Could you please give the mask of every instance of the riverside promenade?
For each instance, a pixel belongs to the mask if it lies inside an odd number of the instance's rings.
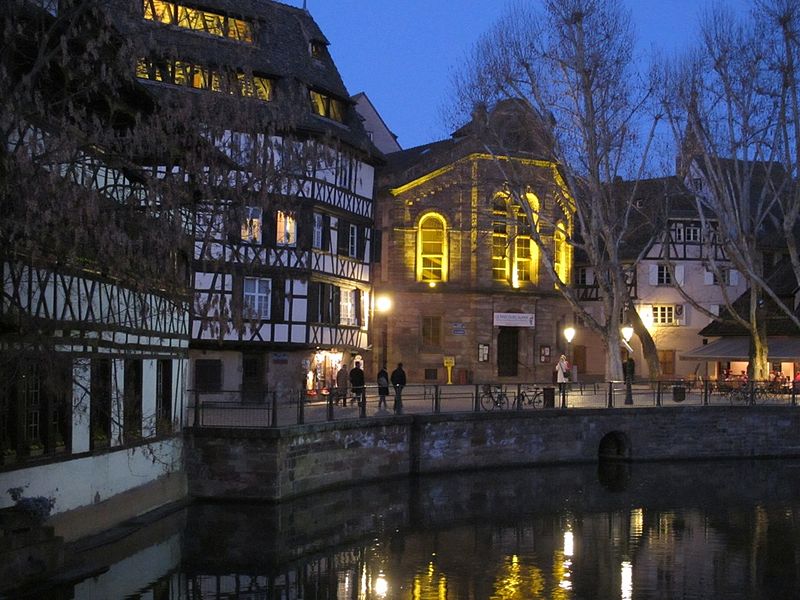
[[[586,409],[672,408],[691,406],[755,406],[760,405],[797,406],[797,393],[790,387],[775,389],[767,383],[721,388],[711,382],[698,385],[680,381],[636,382],[627,387],[621,380],[608,382],[568,384],[563,400],[556,385],[548,383],[518,384],[472,384],[468,385],[412,384],[403,389],[401,406],[396,409],[394,394],[390,393],[386,400],[386,407],[380,406],[376,386],[367,386],[363,405],[348,394],[344,402],[333,393],[266,393],[254,401],[242,402],[240,392],[236,391],[202,394],[190,392],[192,399],[186,421],[193,427],[276,427],[412,414],[420,415],[474,412],[535,411]]]

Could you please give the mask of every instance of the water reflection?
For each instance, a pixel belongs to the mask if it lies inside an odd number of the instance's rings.
[[[799,461],[763,461],[759,462],[627,466],[627,486],[608,489],[594,467],[547,468],[421,478],[322,494],[281,505],[197,504],[172,517],[155,532],[140,531],[138,545],[127,539],[127,551],[111,547],[75,558],[89,575],[35,597],[188,599],[436,599],[549,599],[718,598],[735,599],[800,597],[800,478],[796,477]]]

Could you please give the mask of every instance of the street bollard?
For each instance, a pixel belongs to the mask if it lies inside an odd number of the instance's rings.
[[[614,404],[613,403],[613,382],[609,381],[608,386],[607,407],[609,408],[613,408]]]
[[[334,401],[333,394],[330,394],[327,399],[327,413],[326,417],[328,421],[334,421]]]
[[[359,402],[359,418],[366,418],[366,392],[363,388],[360,393]]]
[[[440,386],[436,383],[434,390],[434,414],[439,414],[441,411],[441,391]]]
[[[200,422],[200,410],[199,395],[199,391],[195,391],[194,416],[194,426],[199,428]]]
[[[278,421],[277,393],[274,390],[272,393],[272,403],[271,427],[277,427]]]
[[[703,405],[705,406],[709,406],[710,388],[709,381],[705,378],[703,385]]]

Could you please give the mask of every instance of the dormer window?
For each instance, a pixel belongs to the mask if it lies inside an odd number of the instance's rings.
[[[136,78],[188,87],[196,89],[227,93],[244,97],[250,97],[265,101],[271,101],[273,92],[273,81],[265,77],[239,72],[224,71],[200,65],[178,60],[168,60],[156,61],[142,58],[137,62],[136,73]]]
[[[311,57],[315,59],[321,60],[327,57],[327,47],[325,43],[321,41],[317,40],[312,40],[309,44],[309,49]]]
[[[340,122],[344,122],[344,112],[345,106],[343,102],[325,94],[311,90],[310,97],[313,112],[320,116]]]
[[[143,0],[143,15],[145,19],[192,30],[249,44],[253,44],[254,38],[253,27],[251,22],[206,10],[201,10],[185,6],[179,3],[162,0]]]

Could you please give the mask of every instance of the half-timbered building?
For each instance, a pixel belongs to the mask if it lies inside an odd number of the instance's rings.
[[[722,246],[713,234],[713,224],[706,220],[701,222],[692,191],[676,176],[644,180],[614,183],[615,193],[631,198],[633,203],[629,230],[620,247],[623,258],[629,263],[628,289],[639,316],[655,342],[662,376],[668,378],[707,377],[706,365],[681,359],[683,353],[695,348],[701,341],[697,334],[717,316],[727,299],[736,298],[744,289],[736,270],[732,268]],[[580,258],[576,261],[575,286],[588,312],[601,310],[593,265],[585,264]],[[635,337],[631,342],[637,376],[647,377],[642,347]],[[603,373],[603,353],[591,353],[586,365],[588,373]],[[592,333],[581,328],[579,334],[581,338],[592,340]],[[626,324],[626,315],[620,315],[620,325]]]
[[[402,361],[410,383],[440,383],[549,381],[560,352],[567,350],[561,331],[572,315],[556,287],[556,280],[543,259],[542,247],[547,247],[553,259],[552,266],[561,281],[570,281],[572,258],[567,240],[573,229],[574,205],[561,184],[558,166],[549,159],[536,126],[520,127],[520,120],[532,117],[520,106],[508,101],[489,111],[478,109],[469,123],[455,132],[451,138],[387,155],[387,166],[380,174],[376,222],[382,236],[381,249],[375,269],[376,305],[390,310],[376,314],[374,361],[391,367]],[[521,135],[523,131],[534,132],[533,140]]]
[[[95,81],[89,71],[70,70],[70,60],[82,65],[92,15],[49,3],[15,1],[3,7],[2,28],[9,34],[2,59],[4,97],[0,149],[0,203],[3,215],[0,225],[0,268],[3,272],[0,299],[0,490],[0,508],[13,503],[10,490],[23,497],[40,497],[52,501],[59,533],[69,538],[99,530],[107,525],[185,496],[181,456],[189,335],[188,262],[180,259],[179,247],[189,239],[180,214],[166,209],[149,183],[148,170],[121,158],[119,148],[99,142],[123,138],[142,95]],[[154,243],[171,231],[176,236],[162,245]],[[111,104],[121,109],[116,117],[108,109]]]
[[[177,1],[139,0],[129,10],[134,22],[129,26],[134,35],[150,41],[135,69],[139,81],[159,97],[197,96],[217,103],[212,111],[197,111],[198,131],[209,148],[207,169],[202,187],[196,190],[197,210],[193,264],[194,293],[190,387],[201,399],[263,401],[268,393],[330,386],[338,367],[367,351],[371,276],[373,167],[379,152],[373,147],[328,51],[328,42],[307,11],[267,0],[256,2],[207,1],[202,7]]]

